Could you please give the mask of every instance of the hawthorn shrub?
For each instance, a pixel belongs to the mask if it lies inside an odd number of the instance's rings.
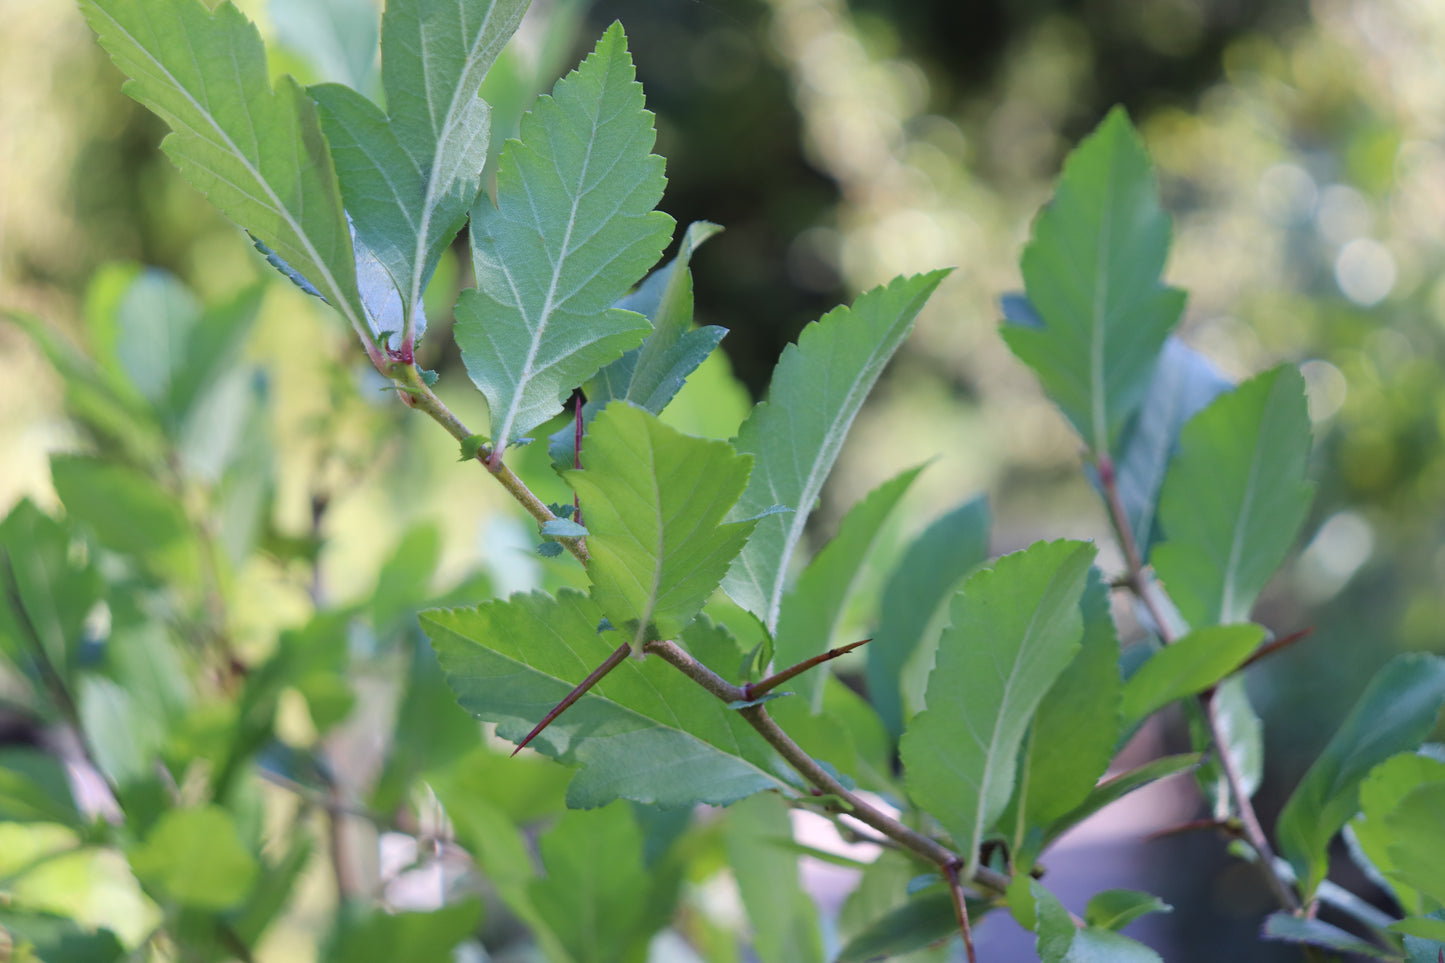
[[[261,36],[235,7],[184,0],[81,0],[91,25],[139,100],[172,128],[161,147],[276,269],[343,319],[403,409],[435,422],[536,521],[538,551],[586,587],[495,596],[482,576],[435,596],[436,530],[408,533],[364,602],[335,606],[316,590],[329,493],[317,491],[306,537],[276,531],[265,373],[239,351],[260,306],[261,285],[208,305],[167,275],[117,268],[97,277],[88,300],[84,350],[18,314],[64,381],[68,409],[89,445],[51,460],[60,515],[21,501],[0,527],[0,646],[16,711],[35,726],[37,745],[0,749],[5,951],[12,960],[260,959],[312,866],[330,861],[337,893],[321,955],[327,960],[446,960],[463,943],[499,959],[642,961],[665,928],[701,959],[738,959],[740,936],[681,899],[685,883],[730,866],[750,922],[752,954],[765,961],[975,957],[971,929],[1004,912],[1034,932],[1044,962],[1159,959],[1119,929],[1168,905],[1146,892],[1103,890],[1078,918],[1051,893],[1041,869],[1062,833],[1153,780],[1191,774],[1229,851],[1261,875],[1277,903],[1261,937],[1301,944],[1306,955],[1445,960],[1445,754],[1426,742],[1445,699],[1445,659],[1411,653],[1386,664],[1268,828],[1250,802],[1262,776],[1262,732],[1241,679],[1253,663],[1296,639],[1250,621],[1255,601],[1296,540],[1310,504],[1310,426],[1301,374],[1284,364],[1234,386],[1174,334],[1186,296],[1161,282],[1171,234],[1144,146],[1121,109],[1073,151],[1021,257],[1024,292],[1003,296],[1004,338],[1080,436],[1085,471],[1110,518],[1125,565],[1103,572],[1093,544],[1061,538],[990,560],[988,505],[978,497],[941,516],[908,544],[885,579],[874,634],[857,656],[868,697],[841,682],[832,660],[864,644],[840,638],[849,601],[883,528],[921,469],[904,470],[852,506],[831,542],[805,559],[803,532],[860,406],[946,271],[895,279],[812,323],[779,360],[768,394],[729,441],[687,435],[660,416],[725,333],[694,325],[689,258],[718,227],[694,223],[659,268],[677,225],[658,210],[665,170],[620,24],[528,114],[495,163],[495,195],[485,190],[491,109],[477,91],[522,18],[527,0],[390,0],[380,28],[384,107],[348,86],[271,79]],[[479,432],[452,413],[417,360],[429,280],[465,226],[475,282],[455,304],[454,342],[490,416]],[[798,880],[789,809],[811,810],[879,847],[828,939]],[[260,555],[311,573],[314,614],[255,659],[237,649],[229,612],[243,567]],[[404,677],[382,752],[360,785],[337,777],[327,738],[373,709],[359,671]],[[380,832],[407,839],[440,882],[432,908],[392,913],[367,871]],[[1151,716],[1177,704],[1188,720],[1194,750],[1110,774],[1115,754]],[[1328,880],[1330,851],[1342,831],[1352,857],[1395,901],[1387,914]],[[523,445],[541,446],[575,501],[547,504],[514,463]],[[99,915],[54,880],[80,874],[112,890],[126,910]],[[1112,595],[1127,596],[1145,635],[1123,648],[1110,611]],[[308,741],[286,731],[297,698],[315,732]],[[498,742],[536,751],[509,759]],[[695,821],[702,803],[726,814]]]

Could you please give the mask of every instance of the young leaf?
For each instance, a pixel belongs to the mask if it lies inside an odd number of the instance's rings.
[[[1151,656],[1130,678],[1123,688],[1122,710],[1126,728],[1132,727],[1160,708],[1178,699],[1201,692],[1215,685],[1232,672],[1258,647],[1265,634],[1261,626],[1246,623],[1197,629]]]
[[[1418,893],[1395,877],[1390,848],[1397,836],[1387,821],[1406,796],[1420,786],[1433,782],[1445,782],[1445,762],[1412,752],[1395,755],[1375,767],[1361,783],[1359,791],[1360,811],[1349,824],[1355,843],[1367,858],[1377,882],[1390,888],[1397,902],[1408,912],[1421,912],[1425,908]]]
[[[902,473],[877,488],[850,510],[841,523],[837,534],[815,557],[801,575],[795,588],[783,600],[774,653],[775,662],[780,668],[794,665],[825,652],[833,643],[833,636],[844,615],[846,604],[884,523],[922,469],[922,465]],[[828,674],[827,669],[815,669],[790,682],[816,712],[821,707],[824,681]]]
[[[1281,366],[1258,376],[1211,403],[1185,426],[1180,437],[1180,450],[1166,476],[1160,496],[1159,519],[1166,540],[1154,552],[1154,565],[1185,620],[1195,626],[1246,621],[1257,597],[1284,558],[1308,510],[1313,485],[1304,479],[1311,439],[1303,379],[1294,367]]]
[[[407,912],[399,913],[373,912],[345,922],[325,958],[328,963],[387,963],[404,959],[412,963],[451,963],[455,947],[474,933],[481,921],[482,905],[474,899],[445,906],[430,912]]]
[[[1036,881],[1030,881],[1030,890],[1036,905],[1037,952],[1041,963],[1090,963],[1107,960],[1111,963],[1163,963],[1157,953],[1145,946],[1111,930],[1094,926],[1076,928],[1068,912],[1056,897]]]
[[[741,428],[737,442],[739,450],[757,455],[757,465],[735,513],[737,517],[749,517],[779,504],[794,510],[763,519],[724,582],[728,595],[760,619],[771,634],[776,635],[789,566],[811,512],[861,405],[923,306],[947,272],[939,271],[891,282],[859,297],[852,308],[838,307],[804,330],[795,345],[786,348],[775,370],[767,401],[756,406]]]
[[[1117,108],[1070,154],[1052,200],[1039,214],[1021,262],[1027,297],[1043,326],[1015,323],[1004,326],[1003,337],[1015,354],[1035,371],[1044,387],[1097,457],[1113,452],[1120,432],[1142,401],[1159,352],[1183,310],[1184,293],[1160,283],[1170,241],[1170,222],[1160,207],[1155,179],[1145,148],[1122,108]]]
[[[1437,904],[1445,903],[1445,866],[1439,856],[1445,849],[1445,781],[1435,781],[1421,784],[1410,791],[1385,818],[1385,828],[1391,839],[1387,852],[1393,867],[1392,876]]]
[[[130,78],[123,89],[162,118],[173,129],[161,145],[189,182],[229,217],[310,283],[321,297],[339,311],[364,341],[368,330],[357,286],[354,254],[333,164],[313,102],[289,75],[279,78],[273,91],[268,75],[266,52],[257,29],[229,2],[211,12],[193,0],[82,0],[85,15],[119,69]]]
[[[1151,893],[1122,889],[1113,889],[1100,892],[1091,897],[1085,912],[1085,920],[1091,926],[1118,931],[1140,917],[1153,913],[1169,913],[1174,908]]]
[[[232,813],[214,804],[166,812],[147,834],[144,841],[129,853],[130,864],[136,875],[158,897],[184,906],[213,911],[224,910],[240,904],[250,891],[259,868],[254,856],[243,847]]]
[[[1172,336],[1165,341],[1138,415],[1122,436],[1114,466],[1117,487],[1132,534],[1145,561],[1159,533],[1155,523],[1160,489],[1177,446],[1180,432],[1191,418],[1232,385],[1209,361],[1178,338]]]
[[[665,187],[662,158],[650,153],[655,136],[620,25],[611,26],[592,53],[523,119],[520,140],[507,143],[498,170],[497,207],[484,196],[471,211],[472,254],[477,288],[464,292],[457,305],[455,335],[470,377],[488,399],[493,443],[498,452],[553,416],[574,387],[642,341],[648,329],[645,317],[611,307],[656,261],[671,234],[672,218],[653,210]]]
[[[870,699],[895,739],[902,733],[906,714],[917,707],[904,705],[901,687],[905,668],[954,593],[961,579],[988,558],[990,519],[987,500],[981,496],[962,505],[931,523],[910,545],[882,591],[878,629],[866,652],[866,674]]]
[[[478,195],[489,144],[490,108],[477,94],[484,76],[517,27],[529,0],[452,0],[433,2],[391,0],[386,7],[382,27],[382,76],[388,113],[354,90],[339,84],[322,84],[309,90],[318,103],[346,205],[358,238],[384,269],[400,298],[401,336],[406,344],[423,333],[418,325],[422,293],[440,257],[455,236]]]
[[[792,830],[786,803],[774,794],[760,794],[734,805],[728,812],[725,846],[753,932],[754,953],[759,960],[785,960],[800,963],[822,963],[824,958],[817,906],[800,884],[796,854],[772,841],[776,839],[792,840]]]
[[[1328,845],[1333,836],[1359,809],[1359,785],[1370,770],[1390,756],[1415,749],[1431,730],[1445,701],[1445,658],[1420,654],[1405,654],[1391,659],[1374,677],[1359,700],[1291,796],[1280,815],[1276,829],[1282,853],[1292,863],[1308,898],[1326,874]]]
[[[1109,591],[1097,569],[1091,569],[1080,604],[1084,628],[1080,650],[1054,683],[1035,714],[1028,752],[1023,763],[1022,784],[1028,788],[1023,798],[1024,826],[1046,826],[1084,801],[1108,767],[1119,738],[1121,682],[1118,667],[1119,645],[1109,606]]]
[[[714,591],[755,523],[721,523],[747,484],[751,458],[736,454],[728,443],[691,437],[662,424],[656,416],[624,402],[613,402],[596,417],[588,436],[587,469],[566,472],[564,478],[578,493],[588,531],[588,573],[602,611],[614,625],[634,624],[634,652],[654,630],[657,638],[675,638]]]
[[[652,273],[644,282],[617,303],[616,308],[638,312],[651,320],[654,327],[642,344],[600,370],[586,388],[588,400],[583,410],[584,423],[589,423],[598,410],[613,400],[626,400],[659,415],[680,390],[687,377],[698,368],[726,334],[726,329],[715,325],[693,330],[693,293],[689,261],[697,246],[723,229],[702,220],[692,224],[685,230],[676,258]],[[568,423],[549,438],[549,455],[560,469],[574,466],[576,435],[574,425]]]
[[[1044,840],[1045,845],[1056,839],[1066,831],[1119,799],[1151,783],[1185,771],[1198,765],[1201,757],[1197,752],[1163,757],[1111,778],[1099,784],[1082,803],[1056,820],[1047,829]]]
[[[581,767],[568,788],[568,806],[590,808],[621,798],[667,806],[691,805],[699,801],[721,806],[766,788],[790,791],[791,780],[761,737],[740,716],[712,698],[702,699],[695,685],[661,660],[626,660],[539,735],[531,745],[542,753]],[[484,721],[497,722],[499,736],[517,741],[614,647],[595,632],[603,613],[596,601],[566,590],[554,600],[542,594],[521,594],[472,609],[434,610],[422,614],[422,626],[432,640],[447,678],[463,707]]]
[[[952,605],[953,623],[940,641],[936,665],[929,678],[926,709],[913,718],[899,745],[910,796],[948,830],[959,852],[968,854],[968,875],[977,867],[979,843],[1012,796],[1020,743],[1038,704],[1081,645],[1082,623],[1079,605],[1094,550],[1092,545],[1064,540],[1037,545],[999,560],[993,568],[972,576]]]

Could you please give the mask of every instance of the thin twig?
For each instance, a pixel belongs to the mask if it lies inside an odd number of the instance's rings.
[[[752,701],[779,685],[816,666],[845,654],[871,641],[871,639],[865,639],[832,649],[820,655],[812,657],[758,682],[747,684],[742,687],[747,701]]]
[[[1201,703],[1220,764],[1238,811],[1244,838],[1260,857],[1259,863],[1269,887],[1281,906],[1291,912],[1298,912],[1301,906],[1298,896],[1273,869],[1275,855],[1246,791],[1238,761],[1231,751],[1213,700],[1205,698]],[[1165,613],[1164,602],[1167,598],[1162,587],[1150,577],[1145,568],[1118,490],[1117,479],[1111,460],[1105,455],[1099,459],[1097,468],[1112,524],[1125,554],[1128,567],[1127,584],[1150,613],[1165,644],[1176,642],[1177,633]]]
[[[850,809],[849,815],[945,870],[951,864],[963,864],[958,855],[932,838],[916,831],[880,810],[849,790],[798,746],[768,714],[764,705],[753,705],[738,710],[743,717],[783,758],[789,765],[815,787],[842,800]],[[653,641],[644,644],[644,650],[661,658],[725,703],[748,701],[743,687],[730,684],[671,641]],[[1010,882],[1006,876],[986,867],[979,867],[970,881],[983,889],[1002,894]]]
[[[1240,671],[1312,635],[1315,627],[1309,626],[1273,640],[1257,649],[1240,665],[1236,672]]]
[[[977,963],[976,951],[973,943],[965,896],[960,885],[959,872],[961,865],[956,861],[944,867],[944,875],[948,883],[953,902],[956,917],[963,939],[966,953],[969,963]]]
[[[397,384],[410,406],[425,413],[444,428],[460,443],[466,443],[475,436],[441,401],[422,379],[415,365],[398,362],[390,366],[388,373]],[[491,449],[482,444],[476,447],[475,459],[483,464],[506,490],[542,525],[558,518]],[[585,564],[589,557],[583,536],[571,537],[557,537],[557,541],[580,561]]]

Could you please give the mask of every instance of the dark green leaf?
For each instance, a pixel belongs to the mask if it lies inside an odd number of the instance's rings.
[[[568,790],[568,805],[595,808],[619,797],[663,805],[724,804],[765,789],[789,789],[790,782],[770,748],[740,716],[715,699],[701,699],[695,684],[658,659],[626,660],[539,735],[532,745],[544,754],[582,766]],[[602,613],[594,601],[566,590],[555,600],[541,594],[519,595],[466,610],[435,610],[422,614],[422,625],[432,639],[449,682],[464,707],[485,721],[497,722],[500,737],[518,740],[607,655],[612,647],[595,632]]]
[[[1215,400],[1184,427],[1179,439],[1179,451],[1165,478],[1159,501],[1159,521],[1166,539],[1154,552],[1154,565],[1185,621],[1194,626],[1247,621],[1254,602],[1287,553],[1308,510],[1313,486],[1304,478],[1312,439],[1303,379],[1294,367],[1282,366],[1258,376]]]
[[[0,637],[0,649],[26,665],[41,657],[67,679],[82,640],[84,622],[106,587],[92,560],[71,550],[73,537],[69,527],[40,511],[28,498],[18,502],[0,526]]]
[[[899,745],[910,796],[949,831],[959,852],[969,854],[968,874],[975,869],[982,837],[1004,809],[1013,793],[1020,745],[1039,702],[1079,649],[1083,628],[1079,605],[1094,552],[1093,545],[1062,540],[1038,544],[1002,559],[970,579],[952,605],[953,623],[940,640],[937,662],[929,679],[926,709],[913,718]]]
[[[1294,867],[1308,897],[1327,871],[1327,846],[1334,835],[1359,809],[1359,785],[1370,770],[1391,756],[1415,749],[1430,732],[1445,701],[1445,658],[1421,654],[1395,656],[1375,676],[1350,713],[1293,793],[1280,815],[1276,829],[1282,853]]]
[[[1320,920],[1298,917],[1280,910],[1267,917],[1261,933],[1263,938],[1322,947],[1334,951],[1381,959],[1394,959],[1394,954],[1364,941],[1342,929]]]
[[[1085,912],[1085,920],[1091,926],[1118,931],[1140,917],[1153,913],[1169,913],[1174,908],[1151,893],[1124,889],[1113,889],[1100,892],[1091,897]]]
[[[726,841],[727,852],[753,932],[753,948],[759,960],[786,960],[801,963],[822,963],[824,957],[817,908],[811,896],[800,886],[796,854],[771,843],[774,838],[792,839],[792,831],[786,803],[774,794],[758,794],[729,808]]]
[[[922,684],[916,704],[905,704],[902,691],[905,667],[925,648],[929,665],[947,606],[963,577],[987,559],[990,522],[987,500],[981,496],[962,505],[930,524],[910,545],[882,591],[878,629],[866,650],[867,678],[870,698],[894,738],[901,734],[905,720],[921,707]]]
[[[775,369],[767,400],[756,407],[738,432],[737,448],[757,458],[748,486],[734,513],[736,518],[749,518],[777,504],[793,511],[763,518],[725,580],[724,588],[736,602],[757,616],[771,634],[776,635],[789,567],[811,513],[857,413],[889,359],[910,330],[915,317],[947,272],[935,272],[895,281],[861,295],[851,308],[837,307],[817,323],[805,327],[796,344],[785,349]]]
[[[793,590],[784,597],[773,655],[779,668],[801,663],[844,641],[834,637],[846,611],[847,604],[882,529],[889,516],[922,470],[921,466],[905,471],[877,488],[850,509],[841,522],[836,536],[822,549],[803,572]],[[815,711],[821,708],[824,681],[829,669],[820,666],[797,678],[793,683]]]
[[[1158,651],[1133,674],[1122,690],[1122,712],[1126,727],[1132,727],[1154,712],[1175,700],[1199,693],[1215,685],[1241,665],[1264,638],[1264,628],[1251,623],[1200,628]]]
[[[1016,355],[1036,371],[1043,386],[1097,456],[1112,453],[1121,430],[1142,402],[1159,353],[1184,306],[1184,294],[1159,282],[1170,242],[1170,224],[1161,207],[1148,154],[1124,111],[1118,107],[1069,156],[1051,202],[1040,213],[1020,263],[1028,299],[1043,325],[1006,324],[1003,336]]]
[[[553,417],[574,388],[643,340],[649,326],[642,316],[611,307],[656,261],[671,234],[672,218],[653,210],[665,187],[662,158],[650,153],[655,136],[620,25],[612,26],[582,65],[542,98],[522,122],[520,141],[508,142],[499,165],[496,207],[484,196],[471,211],[472,252],[477,288],[463,293],[456,310],[455,335],[469,374],[488,400],[493,444],[500,449]]]
[[[1163,757],[1113,777],[1099,784],[1081,804],[1052,823],[1045,835],[1045,843],[1055,839],[1068,829],[1109,805],[1132,792],[1160,779],[1181,773],[1198,765],[1201,757],[1197,752]]]
[[[53,755],[36,749],[8,746],[0,749],[0,820],[18,822],[51,822],[74,826],[79,825],[80,817],[72,797],[64,765]]]
[[[934,892],[912,898],[878,918],[846,944],[837,958],[837,963],[857,963],[899,956],[947,939],[958,933],[958,923],[951,895],[946,892]],[[966,900],[971,922],[978,921],[987,911],[990,905],[984,901]]]
[[[429,912],[405,912],[401,913],[369,912],[342,926],[324,959],[331,963],[394,963],[404,960],[408,963],[450,963],[453,959],[453,949],[477,930],[482,914],[482,905],[474,900],[467,900]]]
[[[1030,889],[1036,903],[1037,952],[1041,963],[1162,963],[1161,958],[1152,950],[1111,930],[1094,927],[1076,928],[1068,912],[1053,894],[1036,881],[1031,881]]]
[[[45,913],[31,912],[0,906],[0,934],[7,934],[16,945],[29,945],[39,959],[59,963],[115,963],[126,958],[126,950],[110,929],[86,930],[72,918]],[[18,962],[28,960],[24,955],[15,957]]]

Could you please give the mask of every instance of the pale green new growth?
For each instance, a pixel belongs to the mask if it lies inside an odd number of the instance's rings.
[[[226,215],[277,254],[339,311],[366,343],[368,328],[358,292],[353,251],[332,160],[313,103],[289,75],[279,79],[273,92],[268,74],[266,52],[256,28],[230,3],[222,3],[212,14],[194,0],[81,0],[87,18],[118,67],[130,77],[124,91],[162,117],[173,129],[161,145],[186,178]]]
[[[662,159],[650,153],[655,136],[620,25],[611,27],[588,58],[523,119],[520,140],[507,143],[499,165],[496,207],[484,196],[472,210],[471,240],[477,288],[462,293],[454,332],[469,374],[489,402],[493,445],[498,452],[557,413],[570,391],[644,339],[649,326],[645,317],[612,306],[656,262],[671,233],[672,218],[653,210],[665,187]]]
[[[1044,325],[1006,324],[1002,335],[1017,356],[1034,369],[1047,391],[1097,457],[1111,453],[1118,435],[1143,398],[1158,354],[1184,307],[1184,293],[1159,283],[1170,241],[1170,222],[1160,206],[1149,156],[1123,109],[1118,108],[1070,154],[1051,203],[1041,210],[1020,263],[1028,299]]]
[[[1183,617],[1193,626],[1246,621],[1257,597],[1285,557],[1309,508],[1312,486],[1305,478],[1311,437],[1302,376],[1292,367],[1280,367],[1258,376],[1217,399],[1184,426],[1178,452],[1166,476],[1160,497],[1158,517],[1166,540],[1154,552],[1154,566]]]
[[[1041,699],[1079,649],[1083,626],[1079,605],[1094,552],[1092,544],[1056,540],[1010,555],[970,579],[953,603],[953,623],[944,633],[927,689],[927,708],[913,718],[899,743],[909,794],[950,832],[957,852],[966,857],[970,875],[978,864],[979,845],[1012,796],[1021,740]]]
[[[861,295],[852,307],[838,307],[804,330],[797,343],[786,348],[775,370],[767,401],[758,405],[740,429],[737,448],[758,457],[753,474],[735,515],[749,518],[780,504],[792,511],[764,517],[726,578],[724,585],[731,598],[760,618],[771,634],[777,631],[788,568],[811,513],[857,413],[891,356],[911,329],[914,319],[947,272],[938,271],[892,282]]]
[[[347,208],[359,238],[387,271],[400,296],[404,314],[403,343],[412,341],[421,294],[441,255],[457,233],[478,194],[489,143],[490,107],[477,95],[484,76],[519,23],[529,0],[391,0],[386,6],[382,32],[382,74],[388,113],[351,88],[337,84],[318,85],[309,90],[320,106]]]
[[[563,475],[579,496],[590,556],[587,569],[593,585],[593,596],[614,626],[630,626],[634,651],[650,638],[673,640],[713,593],[756,522],[721,522],[746,486],[752,458],[737,454],[727,443],[688,436],[663,424],[655,415],[624,402],[614,402],[597,415],[585,440],[586,468]]]
[[[791,793],[791,778],[768,746],[740,715],[714,698],[700,698],[697,685],[660,659],[625,660],[535,738],[532,747],[563,762],[581,765],[568,790],[568,805],[588,809],[622,798],[666,806],[689,806],[699,802],[722,806],[758,791],[776,789]],[[422,625],[462,706],[483,721],[496,722],[499,736],[517,741],[617,645],[608,634],[597,631],[605,613],[594,600],[565,589],[556,599],[537,593],[488,602],[475,609],[433,610],[422,614]]]

